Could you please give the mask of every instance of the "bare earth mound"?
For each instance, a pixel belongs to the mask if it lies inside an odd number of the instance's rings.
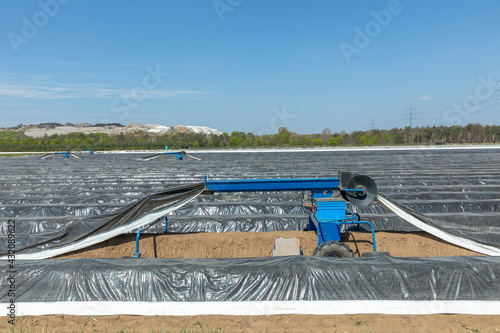
[[[141,236],[140,245],[140,251],[143,257],[174,258],[226,258],[267,257],[272,256],[275,239],[281,237],[299,239],[304,255],[311,255],[317,246],[317,238],[315,232],[283,231],[281,232],[240,232],[218,233],[181,234],[171,235],[165,234],[147,235]],[[426,233],[404,233],[376,232],[377,251],[388,251],[392,256],[407,257],[460,256],[472,256],[480,254],[446,243]],[[61,258],[119,258],[132,255],[135,251],[135,234],[129,234],[116,237],[103,244],[98,244],[94,246],[59,257]],[[371,233],[357,232],[345,234],[345,241],[358,257],[360,253],[373,251]]]

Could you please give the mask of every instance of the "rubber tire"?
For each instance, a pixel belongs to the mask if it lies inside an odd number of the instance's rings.
[[[371,257],[369,258],[383,257],[390,256],[390,253],[388,252],[365,252],[361,254],[361,257]]]
[[[333,257],[350,258],[354,257],[354,253],[346,244],[336,241],[331,241],[329,242],[324,242],[313,251],[313,256],[322,257]]]

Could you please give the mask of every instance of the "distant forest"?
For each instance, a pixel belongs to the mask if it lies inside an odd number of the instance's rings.
[[[240,132],[224,133],[220,135],[210,135],[191,133],[180,133],[160,135],[141,132],[112,135],[101,133],[86,134],[80,133],[75,133],[63,135],[52,135],[37,139],[27,136],[21,131],[13,129],[0,131],[0,151],[8,152],[13,151],[68,151],[91,150],[118,150],[163,149],[166,145],[170,149],[231,148],[274,147],[366,146],[465,144],[487,144],[500,143],[500,126],[494,125],[485,126],[477,124],[470,124],[466,126],[413,127],[397,128],[389,130],[378,130],[332,133],[327,127],[319,134],[304,135],[291,132],[284,127],[280,128],[278,133],[259,136],[249,133]]]

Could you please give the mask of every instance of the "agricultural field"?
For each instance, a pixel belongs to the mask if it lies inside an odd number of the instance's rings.
[[[134,290],[162,289],[161,268],[184,264],[186,269],[213,270],[205,275],[215,286],[224,286],[223,277],[246,265],[250,277],[260,274],[266,281],[249,300],[261,301],[261,297],[278,301],[294,297],[271,292],[263,286],[288,286],[287,273],[290,279],[313,281],[300,267],[318,267],[319,282],[328,281],[331,288],[317,290],[326,293],[315,298],[307,291],[302,298],[305,307],[308,301],[345,299],[374,301],[407,293],[410,300],[431,300],[492,301],[497,305],[500,298],[500,281],[495,274],[500,268],[498,260],[442,240],[417,228],[375,202],[367,206],[351,208],[365,220],[373,222],[376,232],[377,250],[390,252],[391,258],[369,262],[364,258],[345,259],[335,258],[309,259],[318,244],[315,231],[307,231],[309,209],[303,193],[250,192],[200,195],[168,214],[166,227],[163,217],[141,234],[139,259],[127,259],[135,252],[137,228],[90,246],[40,261],[40,268],[32,260],[31,275],[61,277],[51,267],[59,268],[69,285],[55,288],[55,294],[66,295],[68,300],[91,298],[86,290],[114,290],[101,287],[125,282],[132,291],[127,297],[134,298]],[[202,184],[207,173],[213,179],[337,177],[337,171],[349,171],[370,176],[376,183],[380,195],[425,216],[444,229],[498,247],[500,236],[500,148],[491,147],[452,147],[428,149],[399,149],[277,150],[219,151],[188,152],[199,159],[187,158],[180,160],[168,155],[147,159],[150,154],[112,153],[77,154],[69,159],[56,155],[41,159],[38,155],[0,158],[0,216],[3,229],[2,237],[7,238],[9,220],[16,220],[17,239],[29,245],[20,253],[33,253],[63,244],[65,237],[73,232],[84,234],[102,220],[141,204],[143,199],[175,187]],[[78,316],[66,314],[16,317],[16,326],[8,324],[8,317],[1,323],[6,330],[16,332],[227,332],[318,331],[341,332],[500,332],[500,317],[496,315],[474,314],[392,314],[364,313],[317,315],[287,313],[249,316],[212,314],[134,316],[130,313],[102,316],[97,312]],[[400,285],[387,281],[392,288],[381,286],[380,294],[366,299],[364,282],[374,272],[388,274],[376,262],[403,273]],[[46,293],[51,284],[41,279],[35,281],[21,276],[17,286],[23,303],[31,297],[51,303]],[[279,237],[299,239],[305,260],[272,258],[275,241]],[[372,251],[371,231],[346,229],[342,240],[359,257],[361,253]],[[411,286],[412,270],[423,276],[414,279],[425,279],[431,265],[437,280],[449,281],[450,288],[417,287]],[[115,262],[122,266],[123,280],[100,281],[98,277]],[[338,291],[328,275],[346,285],[338,275],[351,280],[350,296]],[[451,272],[449,280],[423,258],[435,261],[437,266],[464,267]],[[476,278],[474,269],[491,273],[487,285],[481,288],[482,280],[471,286]],[[225,300],[244,302],[247,291],[238,289],[238,295]],[[281,274],[279,280],[271,280],[273,269]],[[275,260],[276,267],[265,268],[268,260]],[[78,279],[86,285],[68,287]],[[190,299],[191,294],[167,296]],[[93,260],[101,260],[92,272]],[[0,284],[6,286],[6,277],[1,277]],[[141,267],[134,271],[125,264]],[[157,275],[155,263],[162,263]],[[292,267],[284,267],[288,259]],[[23,289],[23,280],[30,290]],[[383,285],[384,279],[374,281]],[[1,304],[9,302],[4,296]],[[166,203],[158,199],[158,206]],[[221,296],[225,290],[216,290]]]

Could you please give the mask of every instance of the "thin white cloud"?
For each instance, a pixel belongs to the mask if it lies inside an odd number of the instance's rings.
[[[122,66],[125,67],[145,67],[152,64],[151,63],[135,62],[110,62],[106,63],[100,62],[79,62],[63,61],[51,59],[38,59],[34,61],[38,62],[37,63],[53,65],[72,66],[98,67]]]
[[[419,99],[419,100],[424,101],[430,100],[432,98],[428,95],[425,95],[420,98]]]
[[[82,98],[107,99],[120,98],[123,96],[137,95],[146,98],[152,98],[159,99],[170,98],[178,96],[187,96],[189,97],[207,95],[211,93],[205,91],[185,90],[171,90],[157,89],[151,90],[135,88],[131,89],[110,87],[102,84],[84,83],[86,84],[62,84],[58,83],[30,84],[22,84],[0,83],[0,97],[31,99],[41,99],[45,100]]]

